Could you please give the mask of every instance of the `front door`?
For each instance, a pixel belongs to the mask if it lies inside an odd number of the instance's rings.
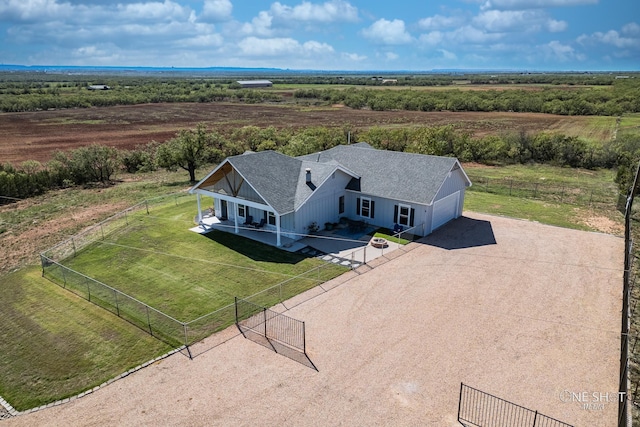
[[[225,200],[221,200],[221,218],[223,219],[227,219],[228,217],[227,205],[227,201]]]

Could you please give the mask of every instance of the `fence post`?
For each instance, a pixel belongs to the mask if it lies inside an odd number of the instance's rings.
[[[149,215],[149,211],[148,200],[145,200],[146,211],[147,215]]]
[[[534,196],[532,197],[536,198],[537,196],[537,192],[539,183],[536,182],[535,184],[534,191]]]
[[[115,303],[118,317],[119,315],[120,317],[119,309],[119,305],[117,296],[117,292],[114,288],[114,295]]]
[[[238,300],[237,296],[234,296],[235,315],[235,320],[236,326],[238,323]]]
[[[366,264],[366,253],[367,247],[366,245],[363,249],[363,263]]]
[[[127,210],[125,210],[124,213],[126,225],[128,225],[128,223]]]
[[[102,236],[102,240],[104,240],[104,233],[103,226],[101,223],[100,226]]]
[[[151,335],[153,336],[152,328],[151,327],[150,322],[149,307],[145,305],[147,317],[149,330]]]
[[[564,184],[561,189],[561,196],[560,203],[563,203],[564,195],[564,191],[565,189]]]
[[[65,270],[60,264],[58,264],[62,272],[64,287],[63,285],[63,289],[66,289],[66,283],[67,285]]]
[[[512,189],[513,183],[513,179],[511,179],[510,182],[510,187],[509,196],[512,196]]]
[[[188,324],[184,323],[183,324],[185,339],[185,346],[188,347],[188,338],[187,325]]]
[[[264,324],[264,334],[265,338],[268,338],[267,333],[267,321],[266,308],[263,308]]]
[[[459,402],[458,415],[458,421],[460,420],[461,408],[462,399],[463,387],[464,385],[461,381],[460,392]]]
[[[303,346],[303,352],[306,356],[306,336],[305,327],[305,323],[303,320],[302,324]]]
[[[76,248],[74,239],[72,236],[71,240],[73,249],[74,257],[76,256]]]
[[[90,303],[91,299],[91,296],[89,280],[85,277],[85,280],[88,292],[88,300]]]
[[[537,409],[534,414],[534,416],[533,427],[535,427],[537,422],[537,416],[538,414]]]

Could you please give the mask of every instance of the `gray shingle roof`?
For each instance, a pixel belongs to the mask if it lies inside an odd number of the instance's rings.
[[[346,188],[365,194],[394,200],[427,204],[431,204],[445,179],[457,163],[456,158],[432,156],[375,149],[365,143],[350,145],[340,145],[326,151],[293,158],[274,151],[250,152],[241,155],[229,157],[227,161],[264,200],[281,215],[294,211],[300,207],[326,179],[339,168],[354,177]],[[306,168],[312,171],[312,186],[306,185]]]
[[[255,153],[248,153],[227,158],[228,162],[236,169],[263,199],[281,215],[296,210],[313,192],[312,188],[306,184],[306,168],[310,167],[312,171],[312,183],[317,187],[339,167],[335,164],[322,164],[306,162],[300,159],[294,158],[272,151],[263,151]]]
[[[340,145],[323,152],[299,157],[305,160],[315,160],[319,162],[337,162],[349,170],[360,176],[360,183],[352,181],[347,188],[359,191],[365,194],[396,200],[426,204],[432,203],[437,193],[448,174],[457,163],[457,159],[448,157],[433,156],[375,149],[365,143],[350,145]]]

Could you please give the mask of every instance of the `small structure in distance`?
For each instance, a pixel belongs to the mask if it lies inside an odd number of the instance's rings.
[[[273,85],[272,81],[266,80],[240,80],[236,82],[243,88],[253,88],[268,87],[272,87]]]
[[[89,90],[108,90],[112,89],[107,85],[104,85],[100,84],[102,85],[91,85],[86,88]]]

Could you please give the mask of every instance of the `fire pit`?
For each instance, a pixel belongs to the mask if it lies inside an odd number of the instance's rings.
[[[383,238],[376,237],[372,239],[371,238],[370,245],[376,248],[384,248],[388,246],[388,244],[387,240]]]

